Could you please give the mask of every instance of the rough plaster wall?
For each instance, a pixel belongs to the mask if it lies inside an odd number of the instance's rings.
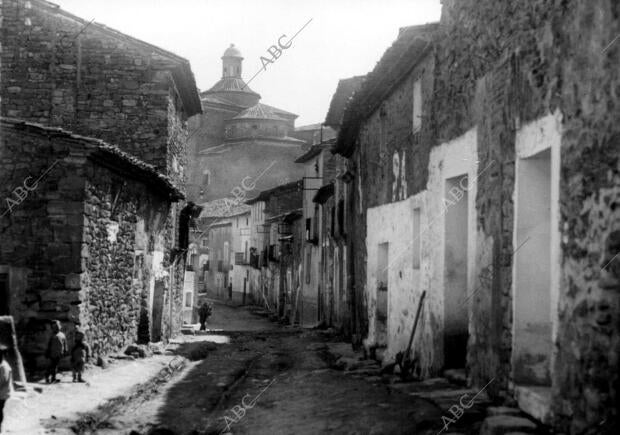
[[[454,194],[446,193],[445,184],[446,179],[468,174],[468,183],[467,188],[469,204],[468,229],[468,295],[473,291],[473,272],[475,253],[475,227],[476,217],[474,204],[477,188],[478,167],[477,154],[477,134],[475,128],[458,138],[433,148],[430,155],[428,171],[429,175],[425,205],[423,209],[423,214],[427,220],[427,224],[421,228],[425,236],[422,240],[422,256],[428,258],[427,267],[424,271],[423,281],[428,284],[429,294],[428,304],[432,309],[433,316],[432,320],[439,332],[435,338],[437,351],[435,357],[436,368],[442,367],[444,362],[443,339],[444,309],[444,278],[445,214],[448,208],[458,201],[463,190],[459,188]],[[462,301],[462,309],[468,312],[468,301]]]
[[[610,428],[617,424],[618,394],[618,286],[603,289],[604,274],[602,260],[614,244],[612,235],[618,228],[617,188],[618,184],[618,70],[618,44],[606,48],[620,32],[618,1],[606,0],[594,3],[583,0],[556,2],[532,1],[499,2],[466,0],[444,2],[442,24],[444,31],[436,53],[437,78],[433,114],[438,142],[456,137],[476,123],[479,127],[479,147],[481,166],[495,158],[502,165],[480,178],[478,200],[478,262],[475,274],[484,281],[474,303],[475,341],[470,343],[469,355],[472,381],[482,385],[493,377],[497,380],[487,389],[493,394],[508,387],[510,376],[512,305],[510,296],[512,251],[512,193],[514,186],[514,140],[515,118],[527,123],[559,108],[564,115],[561,180],[562,276],[559,307],[558,346],[553,376],[553,403],[556,426],[570,433],[599,430],[601,422]],[[499,56],[516,53],[498,65]]]
[[[435,59],[430,55],[413,69],[409,75],[388,95],[379,108],[364,121],[358,136],[358,144],[350,161],[355,177],[352,187],[348,227],[352,237],[349,243],[349,250],[352,254],[351,259],[350,277],[353,331],[357,335],[366,336],[368,328],[366,290],[366,209],[395,201],[399,201],[424,190],[427,181],[428,155],[432,144],[431,135],[431,124],[423,119],[421,131],[413,135],[413,87],[416,80],[422,80],[423,116],[427,115],[431,108],[430,102],[434,96],[433,72]]]
[[[420,267],[414,269],[412,249],[416,246],[414,242],[418,236],[421,247],[433,244],[423,229],[427,227],[426,215],[422,212],[420,227],[423,231],[418,235],[413,234],[413,213],[416,208],[424,210],[427,193],[423,192],[405,200],[368,209],[368,228],[366,248],[368,253],[367,293],[369,326],[368,336],[370,344],[375,344],[377,337],[376,321],[377,282],[378,264],[382,264],[377,257],[379,244],[389,242],[388,267],[388,301],[387,348],[384,355],[384,363],[394,361],[396,353],[405,351],[411,334],[418,304],[423,290],[428,290],[412,347],[412,356],[417,359],[416,374],[426,377],[436,374],[440,366],[439,353],[441,341],[437,338],[439,305],[437,297],[428,286],[429,255],[421,248]]]
[[[543,378],[550,382],[549,375],[555,355],[558,320],[557,312],[560,280],[560,261],[559,176],[562,127],[562,116],[557,110],[555,114],[551,114],[523,126],[516,131],[515,148],[517,160],[514,173],[519,174],[521,165],[529,161],[523,160],[545,151],[549,151],[549,203],[540,205],[540,209],[549,209],[549,241],[545,240],[537,234],[545,227],[540,225],[534,228],[523,228],[520,220],[527,216],[530,220],[538,205],[533,202],[519,204],[517,200],[524,182],[530,181],[535,177],[526,174],[527,180],[522,180],[518,175],[515,181],[514,201],[515,205],[515,229],[521,227],[520,231],[513,231],[513,246],[518,247],[519,252],[515,252],[513,264],[512,290],[513,308],[513,361],[512,368],[516,383],[518,374],[526,368],[530,370],[537,368],[538,374],[530,377]],[[518,302],[529,304],[536,301],[532,297],[518,298],[517,291],[526,291],[535,286],[536,280],[529,284],[527,280],[533,280],[531,275],[544,276],[545,271],[538,273],[528,266],[526,270],[518,270],[522,256],[536,258],[537,252],[544,252],[548,248],[548,258],[536,260],[539,264],[547,264],[550,279],[546,292],[539,305],[544,306],[547,297],[549,301],[549,325],[534,324],[533,319],[539,321],[543,314],[528,305],[522,308],[523,312],[519,313]],[[541,331],[548,340],[540,349],[541,344],[532,343],[528,346],[523,346],[523,340],[530,336],[530,331]],[[525,192],[524,202],[532,200],[530,194]],[[541,243],[550,243],[549,247],[535,245]],[[528,238],[523,238],[525,231],[529,232]],[[543,191],[546,187],[540,186],[537,190]],[[547,356],[543,361],[542,355]],[[520,237],[524,240],[516,240]]]

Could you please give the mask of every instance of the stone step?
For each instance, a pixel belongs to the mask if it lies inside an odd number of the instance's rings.
[[[495,416],[487,417],[483,422],[479,435],[506,435],[512,433],[534,434],[538,426],[530,420],[525,418],[506,415],[497,415]]]
[[[490,416],[506,415],[515,416],[522,416],[523,412],[518,408],[502,406],[498,406],[496,407],[491,407],[487,408],[487,415]]]
[[[444,377],[449,381],[457,385],[463,386],[467,386],[467,377],[465,369],[451,369],[443,371]]]

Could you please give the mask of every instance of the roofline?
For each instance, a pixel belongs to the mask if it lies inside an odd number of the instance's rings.
[[[211,89],[201,92],[201,95],[206,94],[219,94],[234,93],[247,95],[248,94],[254,95],[260,97],[258,98],[262,98],[260,94],[256,92],[251,90],[247,91],[239,90],[221,90],[211,91],[212,87]],[[219,83],[220,79],[216,84]]]
[[[224,152],[223,151],[228,147],[236,146],[246,144],[251,144],[255,145],[259,142],[263,142],[258,145],[267,146],[284,146],[279,144],[289,145],[294,146],[299,146],[304,145],[305,141],[293,140],[295,138],[254,137],[256,138],[248,137],[242,137],[229,142],[226,142],[204,149],[197,154],[201,155],[205,155]],[[278,142],[278,145],[272,142]]]
[[[238,121],[244,121],[251,120],[262,121],[266,120],[270,121],[274,121],[289,122],[285,119],[283,118],[269,118],[249,117],[234,117],[227,120],[225,120],[229,122],[233,121],[237,122]]]
[[[285,184],[279,185],[269,189],[260,192],[256,197],[246,200],[245,203],[249,205],[253,204],[257,202],[265,202],[265,200],[271,196],[279,190],[284,191],[291,189],[296,188],[300,186],[303,188],[303,179],[299,179]]]
[[[367,121],[376,111],[385,100],[391,96],[394,92],[408,77],[415,68],[425,61],[435,46],[435,39],[432,35],[427,39],[421,36],[415,37],[411,42],[408,48],[401,54],[400,59],[412,48],[417,41],[426,43],[419,53],[407,67],[387,88],[380,96],[372,101],[367,101],[369,96],[372,92],[366,88],[371,80],[375,82],[372,91],[373,91],[379,86],[374,75],[381,64],[384,57],[388,51],[393,48],[397,41],[403,34],[399,31],[398,38],[384,52],[380,60],[372,71],[367,74],[365,83],[360,88],[345,107],[343,119],[334,148],[334,153],[339,154],[345,157],[350,157],[353,153],[355,148],[355,144],[344,144],[345,140],[340,138],[349,133],[347,127],[352,128],[358,137],[361,124]],[[430,28],[430,32],[433,33],[432,27],[437,27],[439,23],[428,23],[423,25],[406,27],[406,29],[420,28],[421,29]],[[354,110],[358,113],[354,120],[348,119],[344,122],[348,112]],[[357,107],[363,108],[359,111]]]
[[[169,199],[173,202],[185,199],[184,193],[165,175],[161,173],[153,166],[107,142],[100,139],[76,134],[62,128],[49,126],[14,118],[0,117],[0,125],[4,128],[28,130],[37,134],[44,134],[48,137],[54,136],[78,143],[94,146],[86,156],[91,160],[104,166],[112,171],[123,175],[129,178],[151,185],[155,184],[167,191]],[[73,150],[69,150],[69,154],[73,154]],[[131,170],[122,170],[123,167]]]
[[[333,147],[333,143],[321,143],[319,144],[313,145],[310,149],[303,154],[294,161],[296,163],[305,163],[325,150],[329,150]]]
[[[57,13],[67,18],[89,27],[97,29],[113,36],[134,44],[143,46],[180,64],[179,67],[184,67],[188,70],[183,73],[185,74],[196,92],[193,92],[189,89],[181,89],[180,83],[176,83],[177,88],[182,99],[186,110],[187,117],[189,117],[202,112],[195,80],[189,60],[170,51],[119,31],[100,23],[93,21],[88,21],[63,9],[57,4],[44,0],[31,0],[35,3],[53,10]],[[178,77],[179,71],[173,70],[173,78],[176,74],[175,82],[180,82],[181,77]]]

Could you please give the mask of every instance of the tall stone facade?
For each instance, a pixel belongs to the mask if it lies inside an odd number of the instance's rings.
[[[487,391],[497,399],[513,400],[529,414],[567,433],[609,433],[618,423],[618,353],[620,348],[618,274],[618,133],[617,68],[619,52],[620,11],[616,2],[497,2],[468,0],[443,2],[442,20],[427,39],[405,28],[347,107],[336,148],[354,166],[353,195],[354,296],[366,298],[362,311],[366,318],[356,327],[367,336],[376,337],[374,274],[367,238],[372,232],[374,245],[389,242],[388,227],[402,228],[406,235],[417,218],[393,220],[394,213],[420,209],[423,229],[419,249],[420,288],[430,296],[416,344],[420,374],[431,376],[449,367],[446,339],[457,339],[459,366],[465,368],[473,386],[488,385]],[[466,318],[458,317],[449,291],[457,276],[460,280]],[[421,81],[422,107],[415,107],[416,80]],[[456,322],[462,337],[445,334]],[[415,112],[420,108],[422,119],[416,130]],[[407,263],[418,255],[407,252]],[[398,286],[398,273],[390,278]],[[415,270],[415,261],[405,267]]]
[[[10,208],[3,218],[0,253],[0,265],[9,278],[8,311],[15,317],[19,337],[28,362],[33,363],[42,358],[47,342],[47,324],[50,319],[60,320],[71,341],[76,326],[83,329],[96,355],[103,355],[137,340],[142,308],[141,298],[148,294],[148,281],[161,279],[163,254],[157,262],[157,253],[166,250],[167,217],[172,203],[183,195],[167,177],[161,175],[151,166],[140,162],[115,147],[100,141],[75,135],[63,130],[20,121],[2,119],[2,181]],[[143,257],[137,262],[138,253]]]
[[[402,200],[424,188],[427,180],[427,168],[425,162],[430,151],[429,124],[423,121],[419,130],[413,131],[413,88],[416,81],[421,83],[420,89],[422,100],[426,101],[433,96],[433,58],[429,55],[436,25],[432,24],[401,29],[398,40],[384,54],[376,69],[365,78],[361,88],[353,95],[344,113],[335,151],[349,159],[348,169],[352,179],[347,185],[349,197],[347,215],[347,233],[351,234],[347,241],[351,254],[349,271],[351,292],[352,331],[358,341],[368,335],[368,318],[367,257],[366,237],[367,233],[367,209]],[[380,99],[380,93],[395,85],[393,91],[384,99]],[[368,92],[370,82],[379,84],[376,91]]]
[[[166,181],[179,194],[156,201],[125,198],[126,189],[121,181],[107,184],[101,171],[71,181],[82,185],[74,203],[60,202],[30,224],[50,237],[70,244],[55,246],[53,252],[43,252],[40,260],[33,256],[22,267],[28,269],[27,303],[40,303],[32,295],[56,289],[47,277],[36,285],[38,261],[48,261],[47,268],[71,269],[79,278],[72,278],[69,289],[92,288],[97,290],[71,303],[70,317],[64,310],[33,309],[22,312],[25,326],[34,318],[41,325],[43,320],[58,318],[70,332],[76,323],[89,330],[88,334],[102,354],[118,348],[132,337],[141,341],[159,340],[170,336],[180,329],[184,266],[190,220],[197,210],[193,205],[183,203],[186,179],[187,153],[187,119],[202,111],[192,71],[186,59],[97,23],[83,20],[46,1],[9,0],[2,3],[1,104],[0,112],[7,122],[37,123],[42,127],[60,127],[75,140],[93,138],[109,143],[135,165],[148,167],[152,178]],[[70,227],[48,227],[45,223],[52,215],[69,213]],[[21,183],[16,173],[6,172],[5,197],[11,197],[15,183]],[[11,153],[21,151],[9,147],[2,149],[2,160],[10,171],[15,157]],[[2,217],[3,228],[15,226],[13,211]],[[118,232],[114,244],[105,237],[104,227],[110,234]],[[0,266],[11,269],[12,259],[9,255]],[[117,304],[128,307],[115,314],[109,311]],[[141,294],[134,299],[128,287],[140,289]],[[91,314],[76,312],[88,305],[92,307]],[[132,314],[136,303],[142,306],[139,314]],[[10,239],[5,246],[10,246],[20,239]],[[135,211],[141,218],[130,218]],[[102,166],[114,164],[103,160]],[[48,189],[59,189],[53,183]]]
[[[187,156],[185,145],[185,120],[201,111],[194,78],[188,61],[174,54],[101,25],[76,17],[45,1],[8,0],[2,3],[2,115],[48,125],[60,126],[75,133],[96,137],[111,143],[153,165],[180,184],[184,181]]]
[[[558,232],[556,274],[551,284],[558,292],[552,300],[552,356],[548,363],[551,392],[550,421],[570,433],[598,432],[618,425],[618,355],[620,351],[618,321],[619,291],[616,259],[611,260],[612,241],[620,223],[618,211],[619,132],[617,124],[620,108],[617,97],[606,90],[618,88],[617,64],[620,55],[619,46],[608,46],[620,32],[620,6],[614,1],[597,2],[573,1],[561,3],[519,1],[506,5],[489,2],[446,2],[442,18],[443,30],[437,51],[437,76],[433,115],[437,142],[453,138],[475,125],[478,129],[478,154],[482,168],[492,161],[499,164],[480,176],[476,201],[480,249],[492,252],[492,278],[484,283],[473,306],[472,329],[477,332],[471,341],[468,358],[474,380],[478,382],[500,375],[502,388],[518,383],[515,356],[515,287],[513,268],[517,255],[513,230],[518,206],[514,201],[516,170],[523,161],[519,157],[519,146],[524,133],[533,128],[544,131],[542,120],[554,113],[559,127],[551,127],[560,138],[557,164],[557,220],[553,220],[551,231]],[[474,43],[467,35],[478,35]]]

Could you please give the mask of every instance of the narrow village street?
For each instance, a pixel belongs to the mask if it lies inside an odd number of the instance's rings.
[[[116,434],[308,434],[331,433],[354,434],[423,434],[450,433],[477,434],[488,402],[484,394],[480,395],[467,413],[446,432],[443,428],[442,415],[466,393],[471,397],[477,392],[449,383],[443,379],[403,383],[394,375],[381,376],[379,365],[375,361],[359,360],[361,353],[355,353],[331,331],[304,330],[276,325],[248,307],[236,308],[217,302],[206,333],[182,336],[167,347],[172,353],[187,358],[186,364],[169,378],[146,382],[139,387],[140,393],[117,397],[102,403],[98,407],[73,419],[45,418],[45,433]],[[85,388],[80,399],[92,403],[97,400]]]
[[[337,0],[262,0],[0,0],[0,434],[35,435],[418,434],[423,435],[616,435],[620,421],[620,0]]]

